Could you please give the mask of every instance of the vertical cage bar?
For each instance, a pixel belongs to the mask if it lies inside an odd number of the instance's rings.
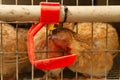
[[[31,0],[31,5],[34,5],[34,0]]]
[[[64,3],[63,0],[61,0],[61,5],[65,4]]]
[[[120,80],[120,59],[119,58],[117,59],[119,64],[118,65],[119,68],[118,69],[119,71],[118,72],[119,76],[118,74],[119,79],[117,80]],[[119,52],[118,54],[120,57],[120,52],[118,51]]]
[[[0,37],[1,35],[0,40],[1,38],[0,47],[0,64],[1,62],[0,67],[1,65],[0,70],[1,71],[0,74],[1,72],[0,76],[1,80],[3,80],[3,57],[2,53],[3,55],[2,48],[2,23],[0,23],[0,28],[1,26],[0,30],[1,32]],[[0,5],[2,5],[2,0],[0,0]]]
[[[76,6],[80,5],[79,4],[79,0],[76,0]]]
[[[106,22],[106,50],[105,59],[106,57],[105,64],[105,80],[107,80],[107,63],[108,65],[107,61],[108,63],[107,55],[109,54],[108,51],[108,24]],[[106,0],[106,6],[110,5],[109,4],[109,0]]]
[[[109,54],[108,51],[108,24],[106,22],[106,45],[105,58],[106,58],[105,61],[105,80],[107,80],[107,63],[108,65],[107,60],[107,54]]]
[[[2,5],[2,0],[0,0],[0,5]]]
[[[1,75],[1,80],[3,80],[3,50],[2,52],[3,48],[3,44],[2,33],[2,23],[0,23],[1,30],[0,28],[1,34],[0,35],[1,35],[0,39],[1,39],[0,45],[1,43],[0,52],[0,61],[1,65],[0,63],[1,67],[1,73],[0,71]]]
[[[91,26],[91,50],[93,50],[94,37],[93,33],[94,29],[94,23],[92,21]],[[91,64],[90,62],[91,67],[90,68],[90,72],[91,74],[90,79],[93,80],[93,57],[92,59],[93,55],[93,51],[90,52],[91,60]],[[95,0],[91,0],[91,6],[94,6],[95,4]]]
[[[31,75],[33,76],[31,76],[32,80],[34,80],[34,66],[32,64],[32,71]],[[31,4],[33,7],[34,3],[34,0],[31,0]]]
[[[32,70],[31,75],[31,79],[34,80],[34,65],[31,65],[31,72]]]
[[[118,74],[119,74],[118,77],[119,77],[118,80],[120,80],[120,64],[118,66],[118,71],[119,69]],[[120,51],[118,49],[118,53],[119,57],[117,58],[119,63],[120,63],[120,58],[119,59],[120,55]],[[120,43],[119,42],[119,44],[120,44]]]
[[[32,66],[31,69],[32,73],[31,71],[31,79],[34,80],[34,65],[30,65]],[[33,7],[34,3],[34,0],[31,0],[31,4]]]
[[[18,66],[19,68],[18,63],[19,63],[18,60],[18,24],[15,25],[16,29],[16,46],[15,44],[16,50],[16,80],[20,79],[19,78],[19,74],[18,76],[19,72],[18,68],[19,70]],[[18,0],[15,0],[15,5],[18,5]]]
[[[77,69],[75,75],[75,80],[78,80],[78,74]],[[76,23],[76,33],[78,33],[78,23]],[[76,0],[76,6],[80,5],[79,4],[79,0]]]
[[[108,65],[107,61],[108,63],[107,59],[108,61],[107,56],[107,55],[111,53],[108,53],[108,24],[106,22],[106,47],[105,58],[106,58],[105,61],[105,80],[107,80],[107,63]]]
[[[61,69],[61,77],[60,75],[61,79],[62,80],[63,80],[63,76],[64,72],[63,74],[63,69]]]
[[[31,75],[31,79],[34,80],[34,66],[32,64],[32,68],[31,71],[32,71]]]
[[[110,5],[109,4],[109,0],[106,0],[106,6]]]
[[[18,0],[15,0],[15,5],[18,5]]]
[[[48,2],[48,0],[44,0],[47,2]]]
[[[48,58],[48,25],[46,25],[46,58]],[[48,71],[50,70],[47,70],[46,73],[46,80],[49,80],[48,75]],[[48,0],[45,1],[48,2]]]
[[[18,60],[18,24],[16,24],[16,80],[20,79],[19,78],[18,72],[19,74],[18,70],[19,72],[18,68],[19,70],[18,66],[19,68],[18,63],[19,63]]]
[[[48,58],[48,25],[46,25],[46,58]],[[46,80],[49,80],[48,75],[48,71],[50,70],[47,70],[46,73]],[[46,1],[47,3],[47,0]]]
[[[92,6],[94,6],[94,0],[92,0],[91,3]]]
[[[60,73],[62,74],[60,75],[61,79],[62,80],[63,80],[63,76],[64,72],[63,74],[63,69],[62,67]],[[60,1],[62,6],[63,4],[64,6],[64,1],[63,0]],[[63,24],[62,25],[63,27]],[[64,54],[63,53],[63,55],[64,55]]]
[[[94,37],[93,33],[94,29],[94,23],[92,21],[91,26],[91,50],[93,50]],[[90,66],[91,64],[90,70],[91,74],[90,79],[93,80],[93,57],[92,59],[93,55],[93,51],[91,51],[90,53],[91,59],[91,61]]]
[[[48,25],[46,25],[46,58],[48,58],[48,44],[49,46],[48,41]],[[47,70],[46,73],[46,80],[49,80],[48,73],[49,70]],[[48,2],[48,0],[45,1]]]

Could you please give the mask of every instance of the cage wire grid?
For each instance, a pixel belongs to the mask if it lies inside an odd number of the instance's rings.
[[[18,32],[19,28],[23,23],[25,24],[24,27],[25,27],[29,26],[34,23],[30,21],[30,22],[23,22],[19,23],[15,22],[9,22],[8,23],[14,25],[16,29],[16,44],[14,45],[16,49],[15,48],[15,52],[4,52],[3,49],[3,43],[4,41],[2,39],[3,36],[2,33],[0,34],[1,35],[0,38],[1,39],[0,46],[1,46],[0,48],[0,52],[1,72],[0,77],[1,75],[1,80],[4,80],[3,71],[4,66],[3,62],[4,60],[3,55],[6,54],[12,54],[12,53],[16,54],[15,60],[15,64],[14,65],[16,65],[15,69],[15,73],[16,79],[14,80],[34,80],[36,76],[38,78],[40,79],[38,80],[42,80],[42,77],[44,73],[42,72],[35,73],[34,67],[32,65],[31,69],[31,72],[30,73],[26,73],[19,74],[19,56],[18,56],[20,53],[25,54],[27,54],[27,50],[26,52],[19,52],[18,47],[18,34],[19,34]],[[114,60],[114,64],[112,68],[109,73],[105,75],[105,80],[120,80],[120,54],[118,54],[116,58]],[[80,5],[85,5],[83,4],[81,4],[82,1],[86,3],[85,4],[86,5],[96,6],[97,5],[97,0],[88,0],[87,2],[82,0],[73,0],[75,1],[69,0],[71,1],[63,0],[43,0],[41,1],[52,2],[50,1],[56,2],[56,1],[61,3],[61,5],[74,5],[78,6]],[[1,5],[4,4],[12,5],[10,4],[19,5],[32,5],[30,6],[34,5],[39,4],[39,2],[42,0],[30,0],[26,1],[20,0],[0,0],[0,3]],[[62,68],[61,72],[61,76],[60,80],[64,80],[64,77],[67,76],[68,78],[72,76],[73,74],[74,73],[69,73],[71,71],[67,70],[68,69],[64,70]],[[106,50],[105,49],[106,54],[106,58],[108,53],[109,52],[113,52],[108,50],[107,51],[108,46],[107,45],[108,45],[107,40],[108,36],[107,31],[108,33],[108,24],[106,24]],[[99,1],[99,0],[98,1],[99,3],[104,3],[102,5],[110,6],[108,5],[111,4],[112,4],[112,0],[103,0],[100,2]],[[74,79],[68,79],[71,80],[78,80],[79,75],[78,72],[75,72],[74,75]],[[91,67],[90,69],[91,73],[93,72],[92,63],[93,65],[92,60],[92,58],[91,59]],[[48,71],[45,72],[46,76],[45,75],[46,79],[47,80],[49,80],[48,75]],[[1,22],[0,25],[1,25],[1,29],[0,31],[2,32],[3,29],[2,28],[2,24],[7,23],[6,22]],[[48,48],[48,44],[46,46],[46,55],[47,57]],[[92,39],[91,37],[92,42],[93,43],[93,26],[92,27]],[[48,29],[46,26],[46,36],[48,36]],[[78,26],[76,26],[76,32],[78,32]],[[90,77],[91,80],[93,79],[93,78],[92,74]],[[22,74],[26,76],[23,77],[22,75],[23,78],[21,78],[21,76]],[[91,51],[91,58],[92,56],[92,53],[95,51]],[[107,64],[107,60],[105,63],[105,67]],[[48,43],[47,39],[46,37],[46,43]],[[91,47],[92,48],[93,48],[93,44],[92,44]],[[116,52],[119,52],[119,50],[116,50]],[[27,25],[27,23],[31,24],[29,25]],[[11,65],[12,65],[14,64],[8,63]],[[106,67],[105,69],[105,74],[106,72]],[[114,3],[117,4],[118,4],[118,2]],[[43,52],[45,51],[41,51],[39,52]],[[120,6],[120,1],[119,4]],[[91,24],[93,25],[93,23]],[[68,74],[67,72],[68,71]]]

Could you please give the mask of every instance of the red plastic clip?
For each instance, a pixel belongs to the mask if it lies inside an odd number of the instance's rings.
[[[75,53],[74,55],[70,55],[59,57],[47,59],[37,60],[35,59],[34,46],[34,37],[39,30],[46,24],[51,24],[51,23],[55,24],[59,22],[60,10],[60,4],[58,3],[42,2],[40,3],[41,7],[41,12],[40,23],[36,24],[33,25],[28,32],[28,54],[30,62],[37,68],[43,70],[48,70],[52,69],[65,67],[69,66],[75,61],[76,57]]]

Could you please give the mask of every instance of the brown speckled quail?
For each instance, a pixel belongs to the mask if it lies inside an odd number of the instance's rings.
[[[52,39],[55,44],[61,48],[66,52],[66,56],[69,52],[69,54],[77,54],[77,61],[76,59],[75,63],[68,67],[68,68],[74,72],[76,71],[82,73],[87,77],[92,75],[94,77],[103,77],[109,72],[113,65],[113,58],[118,54],[115,52],[105,52],[106,48],[109,50],[117,50],[119,45],[117,32],[116,31],[112,26],[108,24],[107,27],[108,25],[107,47],[106,46],[106,24],[104,23],[93,23],[93,33],[92,32],[92,23],[79,23],[78,26],[78,33],[75,33],[73,29],[73,31],[65,28],[59,28],[53,31],[53,34]],[[93,38],[93,43],[92,40],[92,36]],[[93,34],[93,36],[91,35]]]
[[[3,79],[6,80],[15,80],[16,70],[16,55],[18,55],[18,66],[19,66],[18,70],[20,73],[25,66],[26,66],[26,62],[28,62],[27,51],[27,44],[26,46],[27,40],[27,30],[20,28],[18,28],[18,35],[17,34],[16,30],[17,29],[12,26],[8,24],[1,24],[0,27],[0,52],[1,50],[0,59],[0,74],[4,75],[3,76]],[[18,38],[18,44],[17,41],[16,43],[17,39]],[[19,52],[21,53],[16,53]],[[17,36],[19,36],[17,37],[15,36]]]

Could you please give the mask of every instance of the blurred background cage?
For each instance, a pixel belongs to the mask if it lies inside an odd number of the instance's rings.
[[[14,21],[16,22],[0,22],[1,27],[3,25],[1,24],[7,23],[13,25],[15,29],[17,34],[16,35],[16,44],[14,45],[16,49],[15,52],[4,52],[3,49],[2,44],[4,41],[2,39],[2,33],[0,35],[1,35],[0,50],[0,58],[1,64],[4,69],[5,65],[1,63],[4,61],[3,55],[6,54],[10,54],[15,53],[16,55],[16,57],[14,57],[15,61],[15,64],[8,62],[9,66],[14,65],[16,65],[15,70],[15,75],[13,76],[16,76],[16,80],[35,80],[33,79],[38,78],[38,80],[42,80],[42,76],[46,73],[38,70],[34,70],[34,67],[33,66],[29,66],[30,70],[31,71],[23,71],[25,70],[29,67],[28,66],[21,72],[19,74],[19,65],[20,67],[19,63],[20,63],[18,55],[22,53],[23,54],[27,54],[27,51],[21,52],[19,52],[18,47],[19,46],[18,43],[18,38],[17,40],[18,36],[19,32],[18,33],[19,29],[17,28],[22,27],[20,28],[25,28],[29,29],[32,24],[36,22],[29,21],[23,22],[25,21],[21,22],[23,21],[18,22]],[[79,6],[93,6],[102,5],[100,6],[106,5],[104,6],[115,5],[120,6],[120,0],[0,0],[0,4],[2,5],[6,4],[4,5],[32,5],[30,6],[35,5],[39,5],[39,2],[43,1],[50,2],[59,2],[62,4],[60,5]],[[106,76],[105,80],[120,80],[120,54],[119,54],[115,57],[114,62],[114,64],[108,75]],[[64,76],[66,78],[74,78],[72,79],[68,79],[71,80],[76,80],[78,79],[74,77],[78,77],[76,76],[81,74],[77,74],[73,72],[66,68],[62,71],[61,72],[61,76],[60,80],[63,80]],[[119,38],[120,36],[120,22],[112,22],[109,24],[112,24],[116,29],[118,33]],[[4,80],[4,76],[3,76],[2,72],[3,73],[1,69],[1,75],[0,73],[1,79],[2,80]],[[120,53],[119,51],[120,51],[120,50],[115,50],[117,51],[116,52]],[[10,79],[5,79],[5,80],[9,80]],[[2,31],[2,27],[1,30]],[[11,80],[13,80],[12,78]],[[48,78],[47,80],[49,80]],[[47,74],[47,71],[46,72]]]

